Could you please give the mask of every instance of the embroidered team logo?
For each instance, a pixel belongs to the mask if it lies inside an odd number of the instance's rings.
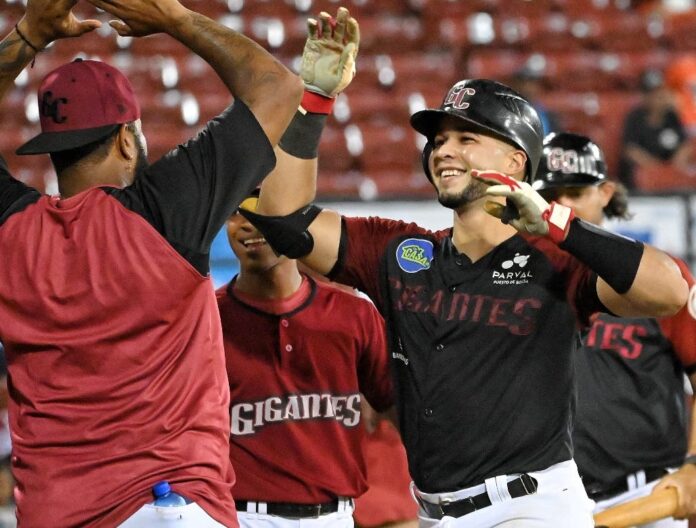
[[[40,106],[41,114],[52,119],[56,123],[60,124],[66,121],[67,118],[60,114],[60,105],[68,102],[67,98],[53,98],[53,94],[50,90],[43,94],[43,98]]]
[[[412,239],[407,239],[400,243],[396,250],[396,258],[399,266],[405,273],[415,273],[420,271],[429,269],[433,258],[433,243],[427,240],[410,238]]]
[[[450,91],[445,99],[443,106],[450,106],[455,109],[462,110],[467,109],[471,104],[464,99],[473,96],[476,92],[474,88],[461,86],[457,83]]]
[[[527,255],[522,255],[519,253],[515,253],[515,256],[511,259],[503,261],[500,266],[503,270],[492,270],[493,283],[503,285],[525,284],[529,282],[529,279],[533,277],[531,270],[525,269],[531,256]]]

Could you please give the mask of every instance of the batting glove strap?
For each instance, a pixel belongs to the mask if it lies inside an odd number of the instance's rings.
[[[303,97],[300,106],[300,111],[303,111],[316,114],[322,114],[327,115],[331,113],[334,105],[335,99],[330,97],[323,96],[305,89]]]
[[[551,202],[546,210],[542,214],[542,218],[548,225],[548,237],[557,244],[562,243],[566,238],[570,228],[571,222],[575,217],[573,210],[556,202]]]

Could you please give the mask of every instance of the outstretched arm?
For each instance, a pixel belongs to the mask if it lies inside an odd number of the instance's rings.
[[[24,15],[13,29],[0,43],[0,100],[4,97],[16,78],[27,65],[35,58],[36,54],[52,42],[59,39],[79,36],[101,26],[100,22],[96,20],[79,21],[71,11],[78,0],[29,0]]]
[[[472,176],[487,185],[486,195],[506,198],[505,205],[496,201],[488,201],[484,205],[487,212],[520,231],[549,238],[598,274],[597,294],[604,306],[617,315],[628,317],[646,316],[657,317],[675,314],[686,303],[688,292],[687,284],[675,262],[666,254],[653,247],[608,232],[574,217],[571,209],[555,202],[547,203],[529,184],[495,171],[473,171]]]
[[[299,103],[302,87],[299,79],[269,53],[251,39],[185,7],[178,0],[89,0],[89,2],[119,18],[109,24],[122,36],[143,36],[155,33],[166,33],[183,44],[210,64],[233,95],[244,102],[253,112],[272,144],[276,144],[290,121]]]
[[[331,211],[307,210],[307,206],[314,200],[316,188],[318,145],[326,119],[332,108],[334,97],[348,86],[353,77],[359,40],[359,30],[357,22],[345,8],[339,8],[336,19],[332,19],[328,13],[322,12],[318,20],[308,20],[308,37],[304,48],[301,72],[305,87],[302,103],[276,149],[277,165],[263,182],[257,212],[261,214],[253,216],[243,212],[264,234],[275,250],[296,257],[302,256],[305,263],[320,273],[327,274],[337,260],[341,229],[340,215]],[[277,222],[270,232],[263,226],[264,220],[260,215],[276,218]],[[303,242],[308,251],[299,250]],[[284,231],[291,226],[295,233]]]

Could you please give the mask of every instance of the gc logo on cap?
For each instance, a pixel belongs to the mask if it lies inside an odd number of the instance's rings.
[[[114,132],[118,126],[139,119],[141,114],[140,109],[130,82],[118,69],[99,61],[77,59],[50,72],[41,83],[38,93],[41,133],[27,142],[15,152],[20,155],[58,152],[77,148],[104,138]]]

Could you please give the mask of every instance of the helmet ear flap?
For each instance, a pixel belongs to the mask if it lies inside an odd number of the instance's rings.
[[[421,157],[422,166],[425,174],[429,181],[432,183],[432,175],[429,168],[429,160],[433,150],[433,146],[431,142],[427,142],[422,152]]]

